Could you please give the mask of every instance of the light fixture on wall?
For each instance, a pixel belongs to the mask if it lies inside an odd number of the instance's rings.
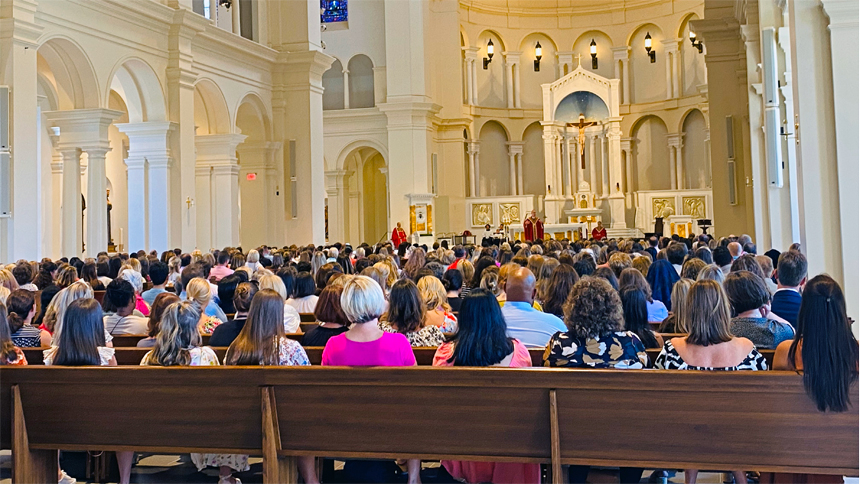
[[[590,52],[592,60],[592,69],[597,69],[598,67],[597,49],[597,45],[594,39],[592,39],[590,45]]]
[[[693,47],[697,49],[699,53],[703,53],[703,45],[702,41],[698,40],[697,39],[697,35],[693,30],[689,30],[689,39]]]
[[[230,9],[232,6],[232,0],[219,0],[219,5],[228,9]]]
[[[494,53],[494,45],[491,38],[487,44],[487,56],[483,60],[483,69],[488,69],[488,65],[491,61],[493,57]]]
[[[649,31],[645,37],[645,49],[650,59],[651,64],[656,62],[656,52],[652,48],[652,39]]]
[[[536,44],[535,48],[535,52],[534,71],[538,72],[539,70],[540,72],[540,63],[542,56],[542,48],[539,41]]]

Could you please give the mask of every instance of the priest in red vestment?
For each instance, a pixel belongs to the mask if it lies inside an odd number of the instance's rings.
[[[394,248],[400,247],[400,244],[407,241],[407,237],[405,232],[402,228],[399,221],[394,229],[393,229],[391,238]]]
[[[524,239],[530,242],[538,240],[543,240],[544,234],[543,222],[536,217],[536,213],[533,209],[528,218],[523,222],[524,232]]]
[[[603,225],[601,221],[598,221],[596,227],[592,231],[592,238],[597,241],[604,240],[607,236],[606,230]]]

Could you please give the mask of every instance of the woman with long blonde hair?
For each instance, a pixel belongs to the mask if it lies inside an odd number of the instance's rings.
[[[440,280],[434,276],[425,276],[419,280],[417,286],[426,309],[425,320],[425,324],[439,327],[443,333],[454,333],[457,329],[457,318],[450,312],[451,308],[447,301],[447,292]]]
[[[211,335],[214,330],[222,321],[215,316],[206,316],[205,309],[208,305],[212,297],[209,283],[203,278],[198,277],[191,280],[185,289],[186,295],[186,299],[195,305],[199,314],[198,330],[202,334],[207,334]]]

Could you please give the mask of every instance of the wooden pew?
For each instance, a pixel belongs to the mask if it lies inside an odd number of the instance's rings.
[[[100,291],[93,291],[94,297],[99,303],[100,304],[102,304],[105,296],[106,291],[102,290]]]
[[[117,347],[115,353],[118,365],[138,365],[143,357],[151,348]],[[413,349],[418,366],[431,366],[436,351],[436,347],[417,347]],[[43,365],[43,348],[22,348],[29,365]],[[324,347],[303,347],[312,365],[320,365]],[[543,365],[542,359],[544,353],[544,349],[529,349],[533,367],[539,367]],[[765,358],[770,369],[772,367],[774,350],[759,350]],[[648,349],[646,351],[652,366],[660,352],[660,349]],[[213,347],[220,361],[222,362],[227,349],[226,347]]]
[[[312,313],[300,313],[300,322],[305,323],[312,323],[316,322],[316,318],[314,314]]]
[[[306,333],[315,327],[319,325],[317,322],[301,322],[300,324],[300,328],[302,332],[302,333]]]
[[[128,367],[112,368],[0,367],[0,446],[12,446],[14,463],[13,482],[50,482],[57,474],[56,450],[131,450],[169,453],[206,452],[263,455],[263,482],[296,482],[295,455],[390,459],[411,458],[550,463],[553,483],[563,482],[562,464],[578,464],[655,468],[741,469],[769,472],[858,475],[858,413],[819,413],[804,391],[801,377],[791,372],[698,372],[472,368],[193,367],[189,368]],[[219,404],[208,409],[205,421],[199,419],[199,404],[220,388]],[[857,408],[857,384],[851,390],[852,408]],[[308,407],[325,419],[307,419]],[[99,412],[92,412],[93,402],[99,402]],[[673,423],[670,432],[664,425],[669,418]]]
[[[147,338],[147,335],[114,335],[112,343],[115,348],[126,347],[136,347],[137,343],[142,339]],[[296,341],[301,341],[304,333],[292,333],[285,336]],[[207,346],[209,341],[210,335],[201,335],[202,341],[204,346]]]

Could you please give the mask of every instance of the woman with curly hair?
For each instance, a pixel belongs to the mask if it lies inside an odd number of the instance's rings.
[[[603,278],[590,276],[583,278],[575,284],[564,307],[564,321],[569,330],[564,333],[558,332],[550,339],[543,357],[544,366],[553,367],[610,368],[623,369],[641,369],[649,365],[649,361],[644,346],[636,334],[624,330],[622,306],[618,292]],[[570,466],[568,482],[586,482],[590,466]],[[643,469],[639,468],[620,468],[620,483],[639,482]]]

